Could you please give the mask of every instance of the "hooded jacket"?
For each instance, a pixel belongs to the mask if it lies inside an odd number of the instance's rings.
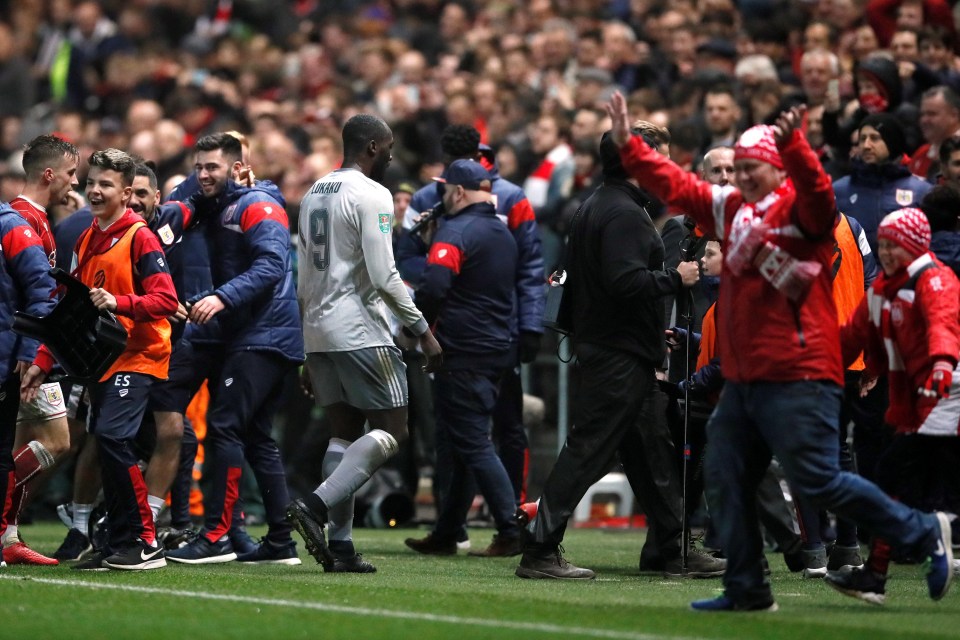
[[[918,125],[919,111],[915,105],[903,102],[903,89],[896,63],[883,57],[873,56],[859,62],[854,74],[854,91],[859,96],[859,86],[856,72],[862,72],[870,77],[886,97],[888,103],[885,112],[895,116],[903,129],[906,153],[911,154],[920,145],[922,138]],[[824,140],[834,149],[836,157],[849,157],[851,134],[859,128],[862,121],[868,114],[863,108],[858,108],[846,122],[839,122],[839,112],[824,112],[822,121]]]

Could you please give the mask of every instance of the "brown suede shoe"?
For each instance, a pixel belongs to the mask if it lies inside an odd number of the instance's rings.
[[[589,580],[595,578],[595,573],[589,569],[577,567],[571,564],[564,559],[561,548],[551,553],[535,553],[528,550],[523,555],[515,572],[518,577],[530,579],[555,579],[578,580]]]
[[[490,545],[485,549],[468,552],[470,556],[483,557],[507,557],[519,555],[522,551],[521,537],[508,538],[499,534],[495,534]]]
[[[440,539],[432,532],[422,539],[408,538],[405,541],[405,545],[421,554],[430,555],[439,555],[444,556],[451,555],[455,555],[457,551],[457,544],[455,539]]]

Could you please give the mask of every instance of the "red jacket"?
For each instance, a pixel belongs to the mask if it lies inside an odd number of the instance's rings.
[[[831,278],[834,249],[833,229],[837,214],[831,181],[801,133],[797,130],[780,148],[783,163],[796,188],[791,188],[789,179],[780,186],[781,197],[773,202],[769,196],[755,205],[765,224],[780,230],[767,238],[798,260],[819,262],[821,269],[801,304],[797,305],[781,294],[753,267],[736,276],[729,267],[725,256],[716,322],[725,329],[719,335],[719,351],[724,377],[733,382],[827,380],[843,385],[843,378],[836,307],[833,300]],[[638,135],[620,150],[623,163],[630,175],[657,198],[688,213],[706,232],[726,241],[732,225],[748,224],[750,212],[737,188],[713,186],[683,170],[645,144]]]
[[[934,360],[944,359],[956,366],[960,352],[960,283],[954,273],[928,252],[910,264],[904,273],[878,277],[842,331],[844,361],[849,361],[860,347],[864,348],[867,367],[872,373],[889,375],[890,402],[885,418],[899,432],[957,436],[960,419],[960,374],[956,370],[950,397],[945,399],[927,398],[917,393],[929,377]]]

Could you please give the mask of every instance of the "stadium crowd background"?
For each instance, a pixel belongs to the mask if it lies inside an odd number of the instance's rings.
[[[275,3],[265,0],[130,0],[124,1],[18,0],[0,3],[0,198],[9,202],[23,186],[18,149],[37,134],[54,131],[80,146],[81,168],[91,151],[114,146],[155,162],[165,194],[192,166],[192,144],[202,134],[233,129],[247,134],[255,176],[279,184],[290,207],[291,230],[296,228],[297,204],[314,180],[340,164],[340,129],[348,117],[365,110],[385,118],[397,137],[386,186],[394,193],[409,192],[443,170],[439,134],[450,124],[473,125],[495,152],[501,175],[524,186],[537,214],[548,273],[559,255],[559,241],[574,210],[598,182],[597,141],[609,124],[601,105],[618,89],[627,94],[630,116],[669,128],[671,157],[692,170],[709,147],[732,143],[741,131],[778,113],[781,105],[802,101],[812,105],[807,134],[836,177],[849,172],[844,144],[830,149],[817,122],[826,101],[842,125],[857,106],[857,69],[868,57],[893,59],[897,73],[884,90],[891,107],[915,106],[898,112],[908,133],[906,154],[925,141],[918,111],[924,89],[935,84],[959,84],[953,8],[944,0],[668,0],[503,0],[484,2],[429,0],[299,0]],[[300,436],[283,438],[292,489],[313,487],[318,477],[305,477],[323,440],[321,428],[313,453]],[[546,340],[528,392],[546,399],[546,425],[555,421],[554,346]],[[285,428],[301,430],[311,406],[291,385]],[[54,223],[84,203],[78,193],[50,212]],[[533,465],[532,485],[550,469],[552,449],[544,465]],[[817,50],[837,55],[821,65],[803,53]],[[894,37],[899,27],[910,27],[918,39]],[[929,70],[939,80],[926,82],[918,71]],[[960,126],[960,104],[953,106],[956,128]]]

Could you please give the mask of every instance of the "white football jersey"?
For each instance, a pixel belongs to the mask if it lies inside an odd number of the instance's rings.
[[[389,191],[356,169],[338,169],[319,179],[301,201],[298,235],[298,294],[303,322],[306,352],[343,351],[394,344],[390,333],[387,309],[419,336],[427,330],[426,321],[414,304],[395,266],[392,244],[393,202]]]

